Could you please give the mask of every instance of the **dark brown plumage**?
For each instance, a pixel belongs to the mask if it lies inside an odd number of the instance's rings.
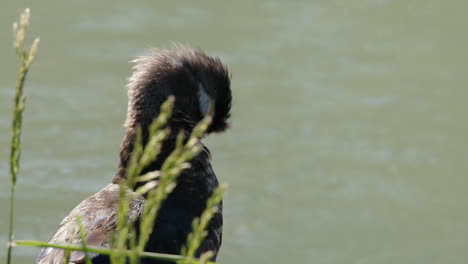
[[[206,133],[225,131],[228,126],[231,102],[230,78],[226,68],[219,59],[207,56],[204,52],[185,46],[177,46],[169,50],[154,49],[148,56],[137,59],[133,74],[129,80],[128,89],[129,98],[125,136],[121,146],[119,167],[113,182],[94,195],[89,197],[79,204],[61,223],[54,235],[48,241],[52,243],[70,243],[81,244],[76,223],[76,215],[81,214],[89,245],[109,247],[109,233],[115,228],[118,200],[118,183],[125,178],[125,171],[133,147],[137,125],[142,127],[144,144],[148,139],[147,127],[159,115],[161,104],[171,95],[176,97],[173,114],[168,123],[171,132],[168,138],[163,144],[161,151],[157,158],[145,171],[158,170],[163,162],[174,148],[176,136],[182,129],[187,137],[196,124],[207,114],[209,110],[213,110],[213,120]],[[176,187],[163,204],[160,211],[146,249],[148,251],[175,254],[179,254],[182,246],[191,230],[191,222],[204,210],[206,201],[218,184],[217,179],[211,167],[209,150],[204,146],[205,151],[201,152],[190,161],[190,167],[182,172],[177,181]],[[217,255],[222,239],[222,213],[220,209],[208,225],[208,234],[196,255],[212,249]],[[63,251],[58,249],[44,248],[36,261],[41,264],[62,263]],[[131,205],[129,217],[138,219],[145,204],[145,199],[128,189],[128,194],[135,197]],[[84,253],[74,252],[71,257],[71,263],[84,263]],[[96,255],[92,255],[93,263],[109,263],[108,257]],[[141,263],[164,263],[147,259]],[[222,209],[221,202],[218,207]]]

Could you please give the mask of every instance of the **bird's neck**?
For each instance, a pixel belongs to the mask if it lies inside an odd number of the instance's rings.
[[[187,126],[177,120],[170,119],[169,122],[169,134],[163,143],[155,160],[150,163],[142,172],[142,174],[151,171],[159,170],[166,159],[172,152],[175,148],[177,137],[181,130],[186,140],[188,139],[193,128],[190,126],[187,128]],[[122,180],[126,180],[126,174],[127,170],[135,144],[137,133],[136,125],[127,129],[125,136],[121,144],[120,155],[120,159],[117,172],[112,182],[114,183],[118,183]],[[149,125],[142,126],[142,146],[146,146],[149,140],[149,132],[148,134]],[[183,127],[184,127],[189,130],[184,129]]]

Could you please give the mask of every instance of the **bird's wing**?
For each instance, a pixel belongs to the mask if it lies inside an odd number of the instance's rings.
[[[71,211],[71,212],[61,223],[56,231],[49,240],[49,243],[58,244],[66,244],[81,245],[81,237],[79,232],[78,215],[80,216],[87,240],[87,244],[91,246],[108,247],[111,231],[115,229],[116,225],[118,211],[119,197],[119,184],[110,184],[97,193],[87,198]],[[49,247],[43,248],[39,256],[36,260],[38,264],[62,264],[64,256],[64,250]],[[144,204],[144,200],[141,196],[133,199],[131,209],[131,218],[136,217],[140,214]],[[82,251],[73,251],[70,256],[70,263],[84,263],[85,255]],[[89,253],[90,258],[96,258],[98,255],[94,253]]]

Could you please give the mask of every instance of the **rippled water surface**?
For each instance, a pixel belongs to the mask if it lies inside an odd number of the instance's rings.
[[[468,108],[468,41],[466,12],[468,5],[466,1],[367,0],[357,1],[172,1],[19,1],[5,0],[0,10],[0,206],[0,243],[6,242],[9,186],[7,164],[13,89],[16,76],[16,62],[11,45],[11,23],[24,7],[30,7],[33,15],[30,36],[40,35],[41,42],[38,56],[26,85],[27,105],[24,119],[23,152],[17,192],[16,239],[47,239],[64,216],[81,200],[106,185],[115,173],[126,108],[125,80],[131,72],[129,61],[153,47],[168,47],[172,41],[189,43],[221,58],[231,70],[234,97],[232,128],[227,133],[207,138],[207,144],[213,153],[213,166],[221,181],[230,182],[230,189],[225,198],[225,221],[224,240],[219,263],[464,263],[468,260],[468,181],[467,124]],[[15,263],[31,263],[39,250],[15,248]],[[3,262],[5,252],[2,248],[0,256]]]

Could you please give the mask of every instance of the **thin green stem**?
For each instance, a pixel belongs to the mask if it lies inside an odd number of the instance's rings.
[[[49,247],[75,251],[83,251],[82,246],[72,245],[66,245],[52,244],[41,241],[29,240],[17,240],[12,243],[12,246],[43,247]],[[178,255],[167,254],[147,252],[141,252],[139,255],[140,257],[145,258],[155,259],[169,261],[174,262],[182,260],[191,261],[188,263],[199,263],[199,261],[195,259],[189,259],[185,257]],[[86,251],[106,255],[110,255],[111,251],[110,249],[92,246],[88,246]],[[121,253],[127,256],[134,254],[133,250],[123,250]],[[211,264],[217,264],[214,262],[205,262]]]
[[[11,264],[13,234],[14,226],[14,208],[15,190],[19,169],[22,123],[22,116],[25,105],[25,98],[23,95],[23,88],[29,68],[35,56],[38,47],[39,39],[35,39],[32,45],[29,49],[24,47],[24,39],[29,24],[30,12],[27,8],[20,16],[19,24],[14,22],[13,26],[15,38],[14,46],[17,54],[20,60],[20,65],[15,90],[13,117],[12,126],[11,149],[10,156],[10,171],[11,181],[9,217],[9,231],[7,250],[7,264]]]
[[[13,240],[13,232],[14,212],[14,203],[15,185],[13,184],[11,185],[10,198],[10,206],[9,225],[9,241],[7,247],[7,262],[5,263],[11,263],[12,244],[11,246],[11,244]]]

